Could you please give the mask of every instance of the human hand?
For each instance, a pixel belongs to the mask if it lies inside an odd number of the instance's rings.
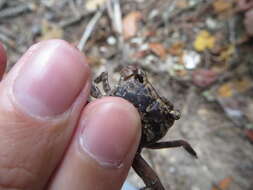
[[[91,190],[119,190],[126,177],[138,146],[141,132],[141,124],[138,112],[133,105],[123,99],[115,97],[105,97],[92,102],[86,105],[90,87],[90,70],[85,58],[78,50],[61,40],[50,40],[33,45],[21,58],[4,78],[0,84],[0,189],[39,190],[45,189],[54,190],[74,189]],[[2,77],[4,68],[6,64],[6,57],[3,49],[0,44],[0,78]]]

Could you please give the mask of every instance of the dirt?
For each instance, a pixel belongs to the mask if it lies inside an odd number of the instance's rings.
[[[181,139],[185,139],[190,142],[197,152],[199,158],[195,159],[190,156],[182,149],[172,149],[151,151],[149,150],[145,152],[145,156],[149,159],[152,166],[157,172],[166,188],[169,188],[173,190],[200,190],[209,189],[225,178],[230,177],[233,179],[228,189],[235,190],[248,190],[252,189],[253,183],[252,179],[253,173],[253,153],[252,144],[244,138],[241,130],[236,128],[232,122],[228,120],[217,104],[207,104],[205,100],[200,98],[198,94],[194,92],[188,92],[188,93],[183,111],[182,117],[169,132],[163,140]],[[144,186],[139,181],[138,177],[131,171],[130,180],[134,185],[138,182],[139,187]]]
[[[194,159],[181,148],[160,150],[144,150],[144,155],[155,170],[167,189],[176,190],[213,190],[217,189],[228,190],[251,190],[253,186],[253,151],[251,139],[246,137],[245,132],[253,123],[252,114],[252,85],[249,87],[248,83],[252,84],[252,49],[249,37],[240,38],[241,42],[233,42],[234,33],[239,34],[242,28],[233,21],[239,18],[243,19],[244,13],[232,13],[237,17],[226,17],[232,19],[223,19],[224,15],[214,13],[210,6],[215,1],[188,0],[180,2],[197,3],[197,7],[186,8],[182,10],[172,9],[172,0],[150,0],[146,1],[138,0],[129,1],[124,0],[121,5],[123,16],[133,11],[139,10],[143,15],[142,21],[139,21],[139,33],[133,38],[120,45],[118,41],[118,35],[112,28],[112,21],[105,14],[99,21],[95,29],[83,50],[90,62],[95,77],[105,70],[110,71],[112,84],[120,75],[116,72],[130,60],[137,61],[149,72],[151,82],[159,92],[170,100],[182,112],[182,116],[169,131],[163,140],[185,139],[194,147],[198,154],[199,159]],[[77,7],[67,1],[48,0],[34,1],[12,0],[14,1],[5,1],[4,7],[0,5],[0,39],[4,44],[7,50],[9,59],[8,68],[10,69],[29,46],[43,39],[59,37],[66,40],[76,46],[79,42],[85,28],[96,12],[87,13],[84,7],[85,1],[73,0]],[[198,52],[191,45],[200,29],[215,31],[215,37],[222,43],[235,45],[238,51],[231,55],[232,61],[217,61],[217,55],[210,51]],[[171,45],[178,41],[183,42],[185,50],[193,52],[196,57],[201,56],[201,62],[192,69],[182,69],[182,64],[178,58],[179,52],[172,51]],[[241,91],[236,94],[236,99],[232,95],[229,100],[212,92],[219,88],[230,86],[226,84],[232,79],[242,78],[248,76],[250,82],[240,86]],[[209,85],[204,88],[197,85],[202,83],[194,82],[191,77],[195,70],[201,68],[208,72],[213,68],[212,72],[219,71],[211,80],[206,80],[204,84]],[[7,9],[30,3],[36,8],[6,17],[1,17],[1,13]],[[143,187],[142,181],[131,171],[128,178],[131,183]],[[226,188],[221,187],[220,183],[225,179],[231,179]],[[68,25],[62,25],[62,21],[69,21],[69,17],[76,21]],[[160,43],[156,48],[150,48],[150,42]],[[230,106],[239,114],[239,118],[228,113],[233,113]],[[180,70],[173,70],[175,66],[180,66]],[[79,18],[78,14],[85,15]],[[169,18],[167,23],[163,21]]]

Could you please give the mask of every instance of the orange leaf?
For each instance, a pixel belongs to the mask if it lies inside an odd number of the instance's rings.
[[[181,42],[179,42],[172,44],[172,45],[168,50],[169,53],[174,56],[181,56],[183,52],[184,49],[183,49],[185,45],[185,44]]]
[[[212,187],[212,190],[227,190],[229,187],[233,179],[231,178],[233,177],[227,177],[223,179],[219,182],[219,184]]]
[[[125,39],[128,39],[135,36],[137,32],[137,22],[142,18],[142,14],[140,12],[136,11],[132,12],[125,16],[123,20],[123,35]]]
[[[215,11],[215,12],[219,13],[227,11],[232,9],[233,7],[233,1],[231,0],[217,0],[213,2],[213,7]]]
[[[224,84],[220,87],[218,89],[218,95],[222,97],[231,97],[233,94],[233,89],[231,83],[228,83]]]
[[[149,43],[149,46],[150,50],[158,56],[162,58],[164,58],[166,55],[166,51],[164,47],[161,43]]]

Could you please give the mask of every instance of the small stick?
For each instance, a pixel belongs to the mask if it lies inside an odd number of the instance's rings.
[[[105,6],[104,5],[101,9],[100,8],[96,14],[95,14],[86,27],[86,28],[83,33],[82,37],[78,45],[78,49],[81,51],[82,51],[86,43],[95,27],[96,24],[102,15],[104,10],[105,10]]]
[[[123,28],[122,25],[122,15],[120,5],[119,0],[113,0],[113,18],[112,16],[114,27],[116,32],[121,35],[122,33]]]
[[[31,3],[27,3],[29,4],[22,4],[18,6],[14,7],[7,8],[2,10],[1,12],[0,10],[0,18],[3,18],[16,16],[22,13],[34,10],[35,5]]]
[[[80,21],[83,17],[84,16],[76,16],[76,17],[65,20],[60,21],[59,26],[62,28],[67,27],[76,23]]]

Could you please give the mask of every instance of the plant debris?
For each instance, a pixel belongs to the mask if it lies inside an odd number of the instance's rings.
[[[248,0],[146,0],[135,0],[131,1],[123,0],[90,0],[86,1],[78,0],[65,1],[47,0],[34,0],[24,1],[16,0],[8,1],[0,1],[0,39],[8,53],[8,70],[13,66],[28,47],[39,41],[54,38],[63,38],[83,51],[89,60],[92,70],[95,75],[106,69],[111,75],[111,83],[115,83],[119,76],[118,71],[127,65],[138,62],[138,66],[143,67],[149,74],[149,81],[156,86],[158,91],[182,110],[182,118],[175,125],[175,129],[163,138],[168,141],[172,139],[174,135],[183,137],[190,141],[196,148],[201,158],[201,163],[191,163],[179,152],[164,151],[150,152],[145,150],[142,155],[157,172],[166,189],[210,189],[217,182],[229,176],[233,177],[229,189],[252,189],[253,162],[252,139],[252,129],[253,119],[252,115],[253,99],[252,87],[253,67],[252,45],[253,31],[253,2]],[[134,174],[129,178],[140,187],[144,185],[139,180],[135,179]]]

